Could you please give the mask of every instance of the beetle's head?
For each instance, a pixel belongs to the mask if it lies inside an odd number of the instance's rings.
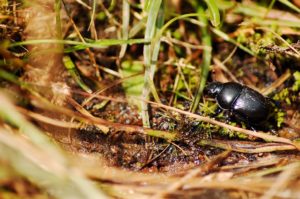
[[[204,93],[209,96],[214,97],[216,97],[221,91],[223,87],[223,84],[220,82],[211,82],[213,83],[209,83],[205,88]]]

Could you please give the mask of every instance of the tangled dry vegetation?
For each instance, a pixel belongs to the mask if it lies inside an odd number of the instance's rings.
[[[255,1],[197,0],[182,1],[116,0],[87,1],[75,0],[34,0],[30,1],[12,0],[0,0],[0,36],[1,40],[0,51],[1,60],[0,77],[0,188],[1,198],[173,198],[300,198],[300,142],[300,93],[300,1],[272,0]],[[271,119],[255,132],[226,112],[215,114],[217,106],[215,100],[202,95],[205,84],[212,81],[226,82],[230,81],[239,82],[261,92],[274,102],[274,112]]]

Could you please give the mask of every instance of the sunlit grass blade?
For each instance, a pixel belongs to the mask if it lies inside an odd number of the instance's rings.
[[[291,2],[287,0],[279,0],[279,2],[280,2],[288,7],[293,10],[299,13],[300,13],[300,9]]]
[[[262,20],[261,18],[260,20],[256,19],[258,22],[262,23],[266,20],[271,20],[275,23],[274,24],[278,24],[280,26],[284,26],[299,27],[299,19],[297,15],[293,13],[284,11],[282,10],[275,10],[276,14],[276,21],[273,17],[267,18],[269,13],[271,13],[272,9],[272,2],[271,2],[268,8],[252,3],[242,4],[238,4],[233,10],[234,13],[241,13],[245,15],[254,17],[265,18]],[[246,20],[242,23],[244,24],[247,22]],[[273,25],[271,22],[270,25]],[[279,16],[283,16],[282,18]],[[275,14],[271,15],[274,16],[274,15]],[[285,17],[288,16],[290,17]]]
[[[206,48],[203,50],[202,61],[200,79],[200,83],[199,81],[197,92],[193,101],[191,108],[191,112],[195,112],[196,111],[200,101],[206,82],[206,81],[208,74],[211,61],[212,54],[211,41],[211,36],[209,32],[208,22],[207,18],[204,13],[205,12],[202,7],[199,7],[198,10],[199,15],[198,17],[201,22],[206,25],[201,29],[202,37],[202,43],[205,47],[206,46],[211,48]]]
[[[145,26],[147,19],[146,17],[143,17],[140,21],[133,25],[134,26],[130,29],[129,34],[129,38],[132,38],[144,28],[145,28]]]
[[[208,7],[210,14],[210,20],[212,24],[212,25],[216,27],[220,25],[220,15],[219,10],[217,6],[217,4],[215,0],[205,0],[205,1],[208,6]]]
[[[148,11],[152,8],[150,8],[151,4],[151,0],[145,0],[144,3],[143,11],[146,12],[150,12]]]
[[[155,45],[150,45],[150,50],[152,53],[150,69],[151,75],[151,80],[149,81],[150,85],[150,89],[156,102],[160,102],[160,100],[154,84],[153,80],[156,69],[156,65],[158,58],[160,47],[160,40],[158,40],[158,41],[153,44]],[[155,31],[157,35],[157,32],[163,27],[164,21],[164,3],[162,3],[159,9],[159,10],[156,23],[156,29]]]
[[[242,24],[244,25],[253,24],[257,24],[263,26],[275,26],[275,25],[280,27],[281,28],[287,27],[296,28],[300,28],[300,21],[294,22],[295,21],[279,20],[265,19],[263,20],[259,18],[253,18],[246,22]]]
[[[123,40],[127,40],[128,39],[129,31],[130,13],[130,5],[128,1],[129,0],[123,0],[122,3],[122,38]],[[119,57],[122,58],[125,54],[127,46],[127,44],[123,44],[121,47],[120,54],[119,52]]]
[[[145,10],[149,9],[146,26],[145,35],[145,40],[152,40],[155,36],[158,15],[162,1],[163,0],[156,0],[154,1],[150,1],[146,2]],[[151,67],[151,63],[153,56],[153,51],[151,51],[151,45],[144,45],[144,53],[143,51],[144,57],[145,72],[144,77],[144,86],[142,94],[142,98],[147,99],[145,100],[149,99],[149,96],[152,85],[154,85],[153,81],[154,73],[153,68],[156,69],[153,67]],[[143,125],[146,127],[150,127],[148,108],[148,104],[146,102],[142,102],[141,105],[142,111]],[[152,93],[156,99],[157,100],[159,100],[154,90],[152,88]],[[155,44],[152,44],[156,46],[152,49],[159,47],[159,43]]]

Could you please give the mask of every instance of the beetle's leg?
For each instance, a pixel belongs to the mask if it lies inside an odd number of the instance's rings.
[[[256,132],[258,129],[252,125],[251,126],[248,122],[247,126],[253,131]]]
[[[226,120],[226,123],[228,123],[234,119],[234,115],[231,111],[227,110],[225,111],[224,112],[224,116]]]
[[[211,116],[213,118],[217,118],[222,111],[223,113],[223,109],[218,106],[214,112]]]
[[[278,108],[280,108],[280,102],[273,99],[269,97],[266,97],[267,100],[274,106]]]
[[[252,124],[248,121],[247,120],[246,125],[247,129],[249,129],[255,132],[260,131],[267,131],[267,129],[263,127],[265,127],[265,125],[261,124],[256,124],[258,125]]]
[[[216,110],[215,110],[213,115],[211,116],[213,117],[217,117],[223,110],[219,107],[217,107]]]

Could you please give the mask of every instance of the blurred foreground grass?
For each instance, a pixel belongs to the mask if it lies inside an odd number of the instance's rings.
[[[9,99],[2,93],[0,93],[0,115],[2,120],[13,126],[10,128],[0,128],[0,162],[2,162],[0,168],[2,175],[10,176],[12,173],[4,173],[13,171],[16,175],[21,175],[33,183],[40,186],[49,193],[57,198],[72,199],[79,198],[77,199],[87,198],[91,199],[98,198],[106,198],[106,196],[87,179],[80,170],[73,166],[68,157],[57,145],[23,117],[16,109]]]

